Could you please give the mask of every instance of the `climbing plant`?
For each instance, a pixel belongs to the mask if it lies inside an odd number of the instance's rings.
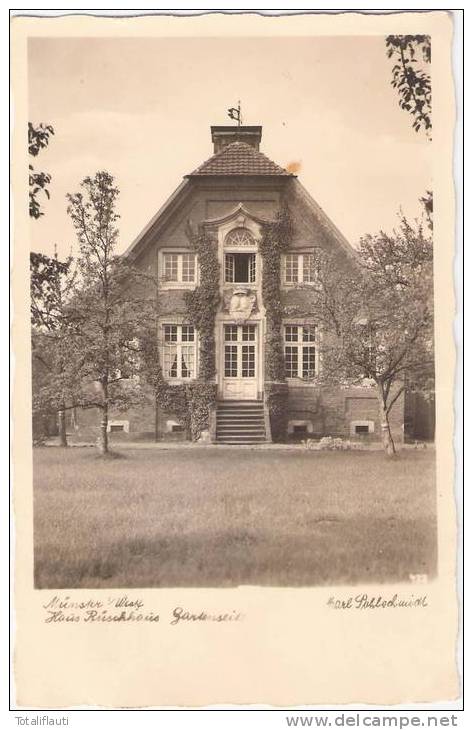
[[[265,386],[266,400],[268,406],[273,440],[278,441],[285,439],[287,424],[287,410],[288,388],[285,379],[284,353],[281,332],[283,312],[283,305],[281,297],[281,256],[289,247],[293,234],[293,226],[287,208],[283,207],[278,213],[274,220],[263,224],[259,248],[263,264],[262,283],[262,296],[266,314],[265,366],[266,380]]]
[[[200,273],[200,283],[195,289],[184,293],[188,321],[194,325],[199,335],[200,356],[198,378],[189,382],[170,385],[165,379],[159,364],[155,369],[155,391],[157,403],[165,412],[174,414],[185,428],[187,437],[195,441],[199,439],[203,431],[209,429],[209,418],[210,410],[216,400],[217,389],[215,381],[215,319],[219,304],[219,281],[220,269],[217,256],[217,247],[211,236],[202,232],[194,233],[189,225],[187,233],[190,242],[197,254]],[[155,353],[154,362],[159,363],[159,353]]]
[[[287,208],[282,208],[274,220],[263,224],[262,229],[262,234],[259,245],[259,249],[263,264],[262,283],[262,298],[266,313],[265,371],[266,375],[266,380],[280,382],[285,381],[284,356],[281,335],[283,308],[281,297],[281,255],[289,247],[293,232],[292,222]]]
[[[200,274],[200,283],[194,290],[186,292],[184,296],[189,320],[196,328],[199,334],[200,349],[199,378],[204,381],[208,381],[214,378],[216,372],[215,363],[215,320],[220,301],[219,284],[220,268],[217,256],[217,248],[215,240],[208,234],[204,232],[194,233],[188,225],[187,234],[190,242],[197,254]]]

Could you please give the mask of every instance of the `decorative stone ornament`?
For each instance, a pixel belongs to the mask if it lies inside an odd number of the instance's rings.
[[[234,319],[239,322],[247,320],[253,312],[257,300],[255,292],[249,289],[240,287],[228,292],[226,292],[224,296],[225,300],[225,308]]]

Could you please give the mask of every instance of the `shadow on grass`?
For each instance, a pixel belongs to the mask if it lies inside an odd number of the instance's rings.
[[[280,535],[242,528],[221,530],[212,534],[191,533],[168,536],[137,537],[108,545],[101,555],[93,554],[85,545],[66,554],[52,556],[38,555],[35,567],[35,584],[37,588],[130,588],[186,586],[191,587],[232,587],[244,584],[276,586],[355,585],[359,583],[408,582],[411,574],[424,574],[432,579],[436,572],[436,528],[431,520],[358,520],[324,521],[312,526],[310,534],[300,535],[291,533]]]
[[[119,459],[127,459],[126,455],[122,452],[119,452],[111,450],[105,453],[96,451],[92,454],[92,458],[101,461],[111,461]]]

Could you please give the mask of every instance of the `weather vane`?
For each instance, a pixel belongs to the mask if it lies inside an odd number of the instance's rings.
[[[233,107],[228,109],[228,116],[233,120],[237,121],[238,123],[238,127],[240,127],[242,122],[241,109],[241,104],[239,100],[237,109]]]

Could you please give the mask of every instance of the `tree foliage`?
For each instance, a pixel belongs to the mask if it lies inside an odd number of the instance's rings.
[[[313,289],[312,313],[321,333],[321,372],[319,378],[322,382],[356,384],[372,383],[376,387],[384,447],[388,454],[394,454],[395,448],[390,428],[389,417],[394,405],[410,384],[425,385],[434,375],[433,328],[433,253],[431,236],[426,234],[422,224],[412,224],[402,217],[399,228],[390,235],[382,231],[374,235],[367,235],[361,240],[357,268],[344,264],[332,254],[321,250],[316,253],[317,284]]]
[[[423,205],[424,215],[428,228],[433,232],[433,191],[427,190],[424,195],[424,196],[419,199],[419,202]]]
[[[391,84],[397,91],[399,95],[399,105],[414,117],[413,126],[417,133],[422,128],[430,139],[431,135],[432,125],[432,101],[431,78],[428,70],[431,62],[431,38],[427,35],[388,35],[386,39],[387,56],[394,59],[395,63],[392,68],[392,79]]]
[[[70,342],[70,358],[75,367],[77,380],[80,384],[80,406],[98,408],[101,414],[99,448],[104,453],[108,452],[108,421],[110,409],[122,410],[142,401],[142,393],[137,380],[139,369],[140,345],[137,336],[143,321],[154,307],[138,273],[115,253],[118,234],[116,205],[119,193],[112,176],[107,171],[100,171],[93,177],[85,177],[78,193],[68,195],[68,212],[75,228],[80,248],[78,260],[78,282],[71,302],[70,311],[75,330]]]
[[[31,252],[30,257],[30,296],[32,348],[33,398],[33,414],[39,418],[59,414],[59,423],[60,441],[63,446],[67,445],[65,414],[75,382],[73,370],[68,358],[68,345],[71,334],[71,325],[68,309],[68,305],[74,280],[71,257],[64,261],[59,260],[57,254],[51,257],[41,253]]]
[[[62,316],[63,292],[62,279],[68,275],[71,265],[71,258],[63,262],[58,259],[57,253],[53,258],[41,253],[30,252],[30,293],[32,325],[37,329],[56,330],[60,325]]]
[[[51,181],[51,176],[48,172],[36,171],[32,164],[29,164],[29,213],[30,217],[37,219],[43,214],[39,200],[39,196],[41,192],[45,194],[48,200],[50,196],[48,186]],[[50,136],[54,134],[53,126],[41,123],[35,127],[30,121],[28,124],[28,152],[32,157],[36,157],[40,151],[46,148],[49,144]]]

